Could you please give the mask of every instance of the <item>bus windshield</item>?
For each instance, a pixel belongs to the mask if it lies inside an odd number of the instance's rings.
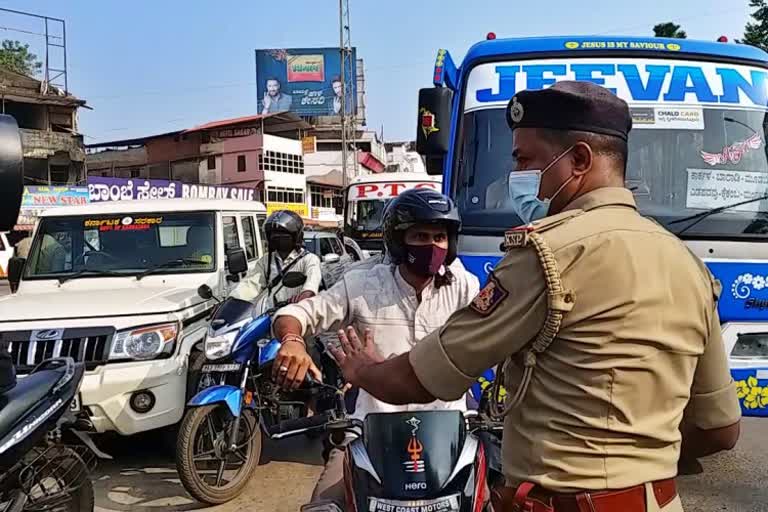
[[[686,237],[724,238],[768,236],[768,201],[764,200],[742,205],[704,218],[687,229],[688,222],[672,222],[710,209],[768,195],[768,159],[766,149],[766,109],[743,101],[737,105],[712,105],[689,102],[696,94],[684,94],[689,103],[671,104],[662,103],[638,104],[629,94],[623,95],[619,84],[619,95],[629,102],[633,119],[633,127],[629,139],[629,156],[626,174],[626,186],[633,192],[641,213],[654,218],[676,233],[684,228]],[[511,155],[512,137],[506,123],[503,105],[495,104],[488,108],[479,108],[470,101],[464,102],[476,108],[465,108],[454,168],[454,194],[461,212],[465,233],[501,231],[521,223],[508,205],[507,179],[515,164]],[[712,95],[725,94],[722,83],[719,91],[712,89]]]
[[[350,213],[349,225],[354,231],[361,232],[381,232],[383,219],[384,210],[389,200],[363,200],[354,203],[354,207],[350,209]]]

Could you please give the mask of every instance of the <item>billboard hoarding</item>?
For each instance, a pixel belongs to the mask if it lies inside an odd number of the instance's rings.
[[[292,211],[304,218],[308,218],[308,209],[306,204],[302,203],[290,203],[268,202],[266,205],[267,211],[267,215],[270,215],[276,211],[281,210],[287,210]]]
[[[341,114],[341,60],[339,48],[299,48],[297,49],[264,49],[255,51],[259,113],[263,114],[290,111],[302,116],[336,116]],[[356,112],[357,84],[356,78],[357,70],[356,52],[353,47],[351,59],[352,68],[343,75],[346,84],[345,109],[349,115]]]
[[[188,184],[176,181],[149,179],[138,179],[99,177],[89,177],[87,190],[91,202],[96,202],[124,200],[160,199],[179,198],[202,199],[227,199],[253,201],[257,199],[256,190],[252,188],[199,184]]]
[[[21,208],[14,230],[19,231],[31,231],[41,212],[49,208],[87,204],[89,200],[88,188],[75,186],[24,186]]]

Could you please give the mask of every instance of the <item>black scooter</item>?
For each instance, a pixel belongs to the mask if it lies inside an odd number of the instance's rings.
[[[363,421],[348,418],[342,397],[335,408],[320,415],[284,422],[283,428],[297,429],[312,428],[328,432],[332,443],[340,447],[352,433],[356,438],[345,445],[344,478],[346,494],[345,512],[478,512],[492,510],[489,491],[504,481],[501,471],[501,424],[492,422],[476,411],[461,412],[448,410],[369,414]],[[334,504],[311,508],[315,512],[341,512]]]
[[[76,419],[70,407],[78,392],[84,373],[84,365],[75,363],[72,358],[55,358],[42,363],[10,389],[0,393],[0,511],[7,512],[33,511],[92,511],[94,507],[94,491],[89,475],[95,466],[96,456],[109,457],[97,450],[87,435],[74,429]]]

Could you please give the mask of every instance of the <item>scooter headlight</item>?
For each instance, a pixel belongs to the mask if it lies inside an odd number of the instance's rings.
[[[210,335],[206,337],[205,344],[205,350],[206,358],[211,359],[218,359],[227,356],[229,354],[237,336],[238,330],[233,330],[225,333],[213,336]]]

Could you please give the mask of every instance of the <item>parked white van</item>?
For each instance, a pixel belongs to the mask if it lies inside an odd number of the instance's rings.
[[[187,399],[195,385],[189,365],[199,368],[205,358],[199,350],[206,331],[206,318],[216,301],[201,299],[196,289],[207,284],[217,297],[225,296],[241,277],[252,270],[263,251],[261,227],[266,216],[266,206],[254,201],[168,199],[160,200],[109,202],[51,209],[43,213],[37,225],[27,261],[9,280],[19,282],[15,294],[0,298],[0,341],[8,343],[19,374],[23,374],[47,357],[70,356],[87,365],[78,406],[95,432],[115,431],[125,435],[172,425],[181,420]],[[244,271],[233,276],[229,269]]]

